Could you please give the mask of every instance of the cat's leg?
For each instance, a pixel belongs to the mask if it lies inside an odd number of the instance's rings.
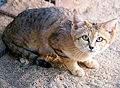
[[[10,42],[7,42],[6,45],[13,54],[11,55],[15,54],[15,57],[17,54],[17,58],[19,55],[19,58],[23,58],[28,60],[29,62],[37,65],[43,67],[47,68],[52,67],[50,63],[45,61],[46,60],[44,60],[38,55],[31,51],[24,48],[22,48]],[[22,60],[24,63],[23,59]]]
[[[88,60],[83,63],[89,68],[99,68],[99,66],[98,62],[94,59],[92,59],[92,58]]]
[[[84,70],[78,65],[77,61],[72,60],[68,58],[63,58],[63,61],[64,63],[67,67],[70,72],[74,75],[80,76],[84,76],[85,74]]]

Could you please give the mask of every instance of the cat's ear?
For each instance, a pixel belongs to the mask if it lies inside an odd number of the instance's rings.
[[[82,18],[78,16],[80,15],[75,14],[73,18],[73,29],[76,30],[79,28],[83,27],[85,25],[88,27],[92,27],[92,24],[86,20],[80,19]]]
[[[76,30],[80,27],[83,25],[81,24],[84,24],[83,18],[82,20],[77,14],[74,14],[73,21],[73,29]]]
[[[117,19],[113,19],[104,23],[106,27],[106,29],[109,33],[111,37],[111,43],[112,43],[115,37],[116,31],[118,28],[118,20]]]
[[[111,20],[110,20],[104,23],[106,27],[106,30],[110,32],[108,33],[112,33],[111,34],[117,30],[118,26],[118,20],[117,19],[113,19]]]

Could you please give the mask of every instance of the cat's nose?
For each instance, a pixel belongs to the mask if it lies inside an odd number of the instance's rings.
[[[89,45],[89,47],[91,50],[95,48],[94,47]]]

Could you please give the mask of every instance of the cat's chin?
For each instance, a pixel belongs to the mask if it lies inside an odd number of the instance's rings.
[[[93,51],[89,50],[91,51],[86,52],[86,55],[88,55],[88,57],[93,57],[94,56],[99,52]]]
[[[99,52],[95,51],[89,51],[89,53],[93,56],[97,54]]]
[[[97,52],[94,50],[89,50],[89,52],[93,53]]]
[[[81,56],[84,58],[89,58],[94,56],[98,53],[95,52],[92,52],[88,51],[89,52],[83,52],[85,53]]]

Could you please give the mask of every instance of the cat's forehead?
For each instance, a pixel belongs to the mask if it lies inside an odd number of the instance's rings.
[[[101,25],[96,24],[98,23],[95,24],[93,23],[91,28],[86,29],[89,31],[85,31],[89,33],[89,37],[90,36],[98,37],[101,36],[105,38],[109,38],[108,39],[110,38],[110,34],[106,31],[106,27]]]
[[[100,29],[97,24],[98,23],[92,23],[91,26],[87,26],[88,28],[87,29],[88,33],[89,31],[90,33],[95,35],[97,31],[98,33]]]
[[[76,30],[76,34],[79,35],[84,35],[84,34],[88,35],[92,35],[92,36],[97,34],[99,36],[100,35],[104,35],[102,36],[107,35],[109,35],[106,30],[106,26],[104,25],[102,25],[98,23],[89,23],[89,24],[85,22],[81,25],[83,26],[80,25],[81,23],[76,24],[78,25],[78,29]],[[106,35],[106,33],[107,33],[107,34]]]
[[[88,25],[89,24],[84,24],[83,28],[84,27],[83,29],[89,32],[100,32],[102,29],[102,31],[106,31],[106,27],[107,26],[96,23],[91,23]]]
[[[95,32],[99,29],[97,29],[97,24],[93,23],[94,24],[89,24],[89,25],[85,23],[83,25],[82,23],[82,27],[80,24],[80,27],[78,22],[78,29],[76,30],[77,32],[77,34],[80,34],[78,33],[83,34],[91,32]]]
[[[106,26],[97,24],[98,23],[91,23],[91,25],[88,25],[84,24],[82,29],[81,32],[83,36],[84,34],[94,37],[92,36],[96,37],[101,36],[108,38],[109,38],[110,35],[109,34],[106,30]]]
[[[78,28],[80,30],[77,30],[82,32],[80,33],[90,32],[94,33],[99,31],[101,28],[96,24],[98,23],[90,23],[92,24],[87,25],[89,24],[83,24],[82,27]]]

